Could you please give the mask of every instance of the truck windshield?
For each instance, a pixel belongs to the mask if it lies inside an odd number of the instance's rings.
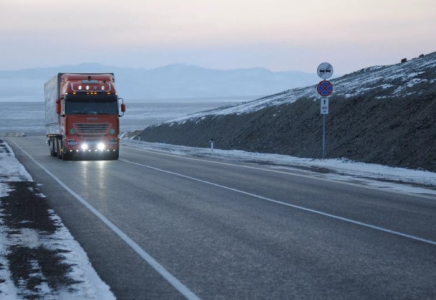
[[[97,99],[93,100],[89,99],[75,99],[73,100],[67,100],[65,107],[65,113],[69,115],[118,115],[118,110],[117,101],[111,100],[105,100]]]

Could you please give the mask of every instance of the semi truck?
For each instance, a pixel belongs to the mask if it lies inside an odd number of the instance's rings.
[[[120,148],[119,136],[120,130],[119,118],[124,115],[126,108],[123,99],[118,97],[115,87],[115,78],[113,73],[58,73],[44,85],[46,133],[50,154],[61,159],[66,160],[76,157],[90,158],[91,157],[112,160],[118,160]]]

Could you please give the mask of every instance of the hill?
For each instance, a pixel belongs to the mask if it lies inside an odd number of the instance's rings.
[[[43,84],[59,72],[110,72],[115,73],[117,87],[119,95],[126,99],[153,99],[176,98],[196,98],[258,96],[271,94],[289,88],[303,86],[316,82],[316,75],[297,71],[273,72],[263,68],[240,69],[230,70],[214,70],[193,66],[177,64],[154,69],[138,69],[111,67],[98,64],[80,64],[82,65],[20,70],[16,71],[0,71],[0,101],[43,101]]]
[[[334,94],[330,99],[330,113],[327,117],[327,158],[345,158],[364,162],[436,171],[436,52],[397,65],[369,67],[333,80]],[[199,147],[207,147],[209,139],[214,138],[216,147],[222,149],[236,149],[257,152],[284,154],[301,157],[321,158],[322,121],[319,105],[319,98],[313,85],[308,87],[293,89],[249,102],[191,115],[146,128],[140,135],[141,140]]]

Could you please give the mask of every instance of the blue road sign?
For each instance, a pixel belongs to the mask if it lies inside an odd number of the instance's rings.
[[[317,91],[321,96],[325,97],[330,95],[333,91],[333,86],[330,81],[325,80],[320,82],[319,83],[317,86]]]

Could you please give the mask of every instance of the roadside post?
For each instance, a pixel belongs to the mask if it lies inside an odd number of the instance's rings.
[[[331,64],[327,63],[323,63],[318,66],[317,71],[318,76],[324,80],[318,83],[317,90],[318,94],[322,97],[320,103],[320,114],[323,115],[323,125],[322,148],[322,154],[323,160],[325,157],[325,148],[326,142],[325,138],[326,130],[326,116],[329,112],[329,99],[327,98],[333,91],[333,87],[332,82],[325,80],[329,78],[333,75],[333,68]]]
[[[213,152],[214,146],[214,140],[212,139],[211,138],[209,142],[211,147],[211,152]]]

